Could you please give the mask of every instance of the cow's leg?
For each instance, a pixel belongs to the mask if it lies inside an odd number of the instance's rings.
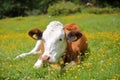
[[[42,67],[43,61],[44,60],[38,59],[34,65],[33,68],[37,69],[41,67]]]
[[[40,48],[40,47],[42,40],[38,40],[35,46],[31,51],[27,53],[23,53],[15,57],[15,59],[22,58],[29,55],[34,54],[41,53]]]

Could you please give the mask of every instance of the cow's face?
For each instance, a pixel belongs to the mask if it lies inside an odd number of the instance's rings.
[[[38,29],[34,29],[30,31],[29,30],[29,35],[33,38],[37,40],[42,40],[44,43],[44,52],[41,57],[41,58],[43,61],[47,61],[51,63],[57,63],[60,59],[61,57],[64,53],[66,49],[67,44],[68,40],[70,42],[75,41],[81,37],[82,35],[83,34],[73,31],[68,32],[70,33],[66,33],[66,30],[65,32],[63,24],[58,21],[52,21],[47,27],[45,31],[44,32]],[[36,35],[36,37],[33,36]],[[77,37],[76,39],[74,38]]]
[[[65,50],[66,46],[66,42],[65,37],[64,28],[63,24],[57,21],[54,21],[52,22],[48,25],[46,30],[43,32],[42,39],[44,42],[44,54],[42,56],[43,61],[44,60],[48,60],[48,62],[53,63],[58,62],[58,61],[63,54]]]

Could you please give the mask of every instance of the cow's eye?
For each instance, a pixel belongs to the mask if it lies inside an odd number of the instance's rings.
[[[59,40],[60,41],[62,41],[61,37]]]

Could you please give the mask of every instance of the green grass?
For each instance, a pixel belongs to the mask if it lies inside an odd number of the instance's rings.
[[[100,15],[88,14],[73,14],[75,15],[65,16],[53,17],[49,17],[46,15],[35,16],[25,17],[21,17],[6,19],[0,20],[0,80],[120,80],[120,14],[104,14]],[[80,28],[86,35],[88,39],[89,43],[90,52],[86,54],[87,57],[78,65],[72,67],[68,69],[62,74],[60,74],[59,69],[55,69],[47,66],[39,69],[33,69],[33,66],[37,59],[38,59],[39,55],[35,55],[29,56],[25,58],[16,60],[13,60],[14,57],[21,53],[30,51],[34,46],[36,42],[36,41],[30,38],[27,34],[28,31],[33,28],[45,29],[48,24],[48,23],[53,20],[58,20],[65,24],[73,22],[77,24]]]

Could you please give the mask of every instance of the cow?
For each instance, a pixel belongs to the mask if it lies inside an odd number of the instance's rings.
[[[38,59],[34,65],[34,69],[35,67],[36,69],[42,67],[43,63],[46,62],[54,64],[58,63],[59,65],[61,60],[62,61],[63,61],[62,67],[64,65],[65,67],[65,63],[69,63],[73,61],[76,63],[78,63],[80,61],[80,57],[83,53],[84,54],[88,47],[88,42],[86,37],[81,31],[75,23],[66,24],[65,27],[61,22],[57,21],[53,21],[51,22],[47,25],[47,27],[44,31],[42,30],[36,29],[38,28],[33,29],[28,32],[29,36],[30,36],[34,39],[38,41],[37,42],[35,46],[31,51],[27,53],[23,53],[15,57],[17,58],[14,59],[22,58],[29,55],[34,54],[41,53],[40,57]]]
[[[86,6],[87,5],[89,7],[94,7],[94,4],[90,2],[87,2]]]

